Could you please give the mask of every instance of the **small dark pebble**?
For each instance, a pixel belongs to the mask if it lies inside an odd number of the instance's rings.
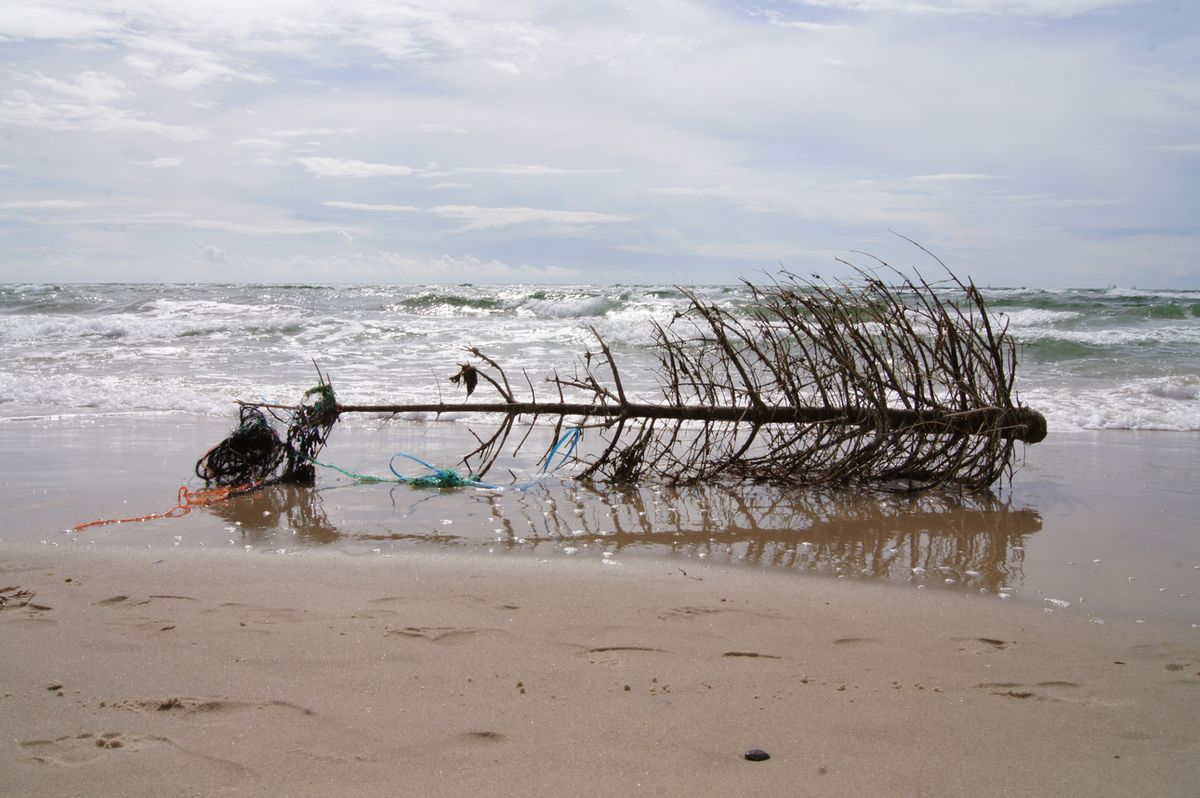
[[[744,756],[745,759],[751,761],[765,761],[770,759],[770,755],[764,750],[755,748],[747,751]]]
[[[53,682],[47,686],[47,691],[57,691],[63,688],[63,684],[60,682]]]

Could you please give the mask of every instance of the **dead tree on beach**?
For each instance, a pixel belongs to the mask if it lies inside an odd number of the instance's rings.
[[[906,276],[885,266],[875,272],[857,268],[855,281],[826,284],[785,272],[766,284],[747,283],[752,302],[737,314],[714,303],[697,290],[680,288],[688,304],[667,323],[654,323],[658,394],[652,401],[627,394],[617,359],[602,336],[593,329],[595,348],[582,354],[573,371],[546,377],[551,399],[541,398],[527,374],[520,395],[502,366],[478,348],[450,379],[466,390],[465,401],[375,405],[339,403],[324,375],[298,406],[242,403],[242,426],[197,463],[197,474],[210,485],[255,485],[278,481],[311,483],[313,461],[341,414],[472,413],[497,417],[496,425],[460,461],[477,480],[494,468],[522,419],[553,422],[554,432],[542,462],[571,453],[579,478],[620,483],[648,479],[685,484],[713,480],[750,480],[799,485],[868,485],[899,490],[920,490],[941,485],[985,488],[1013,471],[1017,443],[1035,444],[1046,436],[1045,417],[1021,404],[1014,390],[1016,348],[1003,319],[990,315],[976,286],[952,276],[939,284]],[[597,430],[600,443],[587,449],[563,444],[573,430]],[[286,442],[272,431],[263,411],[288,422]],[[513,454],[521,450],[538,424],[532,422],[515,443]],[[495,397],[480,401],[477,390]]]

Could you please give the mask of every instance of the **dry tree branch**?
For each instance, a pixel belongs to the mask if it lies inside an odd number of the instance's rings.
[[[666,325],[655,323],[659,401],[641,402],[627,396],[613,351],[594,328],[600,357],[587,351],[572,376],[552,375],[546,380],[557,389],[558,402],[538,402],[529,379],[530,401],[517,401],[502,366],[475,348],[468,349],[482,364],[464,364],[452,380],[465,383],[469,398],[481,378],[492,386],[502,401],[392,405],[338,405],[338,412],[470,412],[503,416],[497,428],[462,459],[475,474],[484,475],[494,464],[518,417],[555,417],[555,441],[574,417],[601,429],[602,444],[592,455],[582,455],[582,478],[628,481],[650,477],[685,483],[724,477],[807,485],[868,483],[915,490],[948,483],[981,488],[1012,472],[1016,442],[1035,443],[1046,437],[1045,418],[1020,403],[1013,390],[1017,352],[1004,324],[994,325],[979,290],[951,275],[943,284],[911,279],[879,260],[876,270],[856,269],[856,283],[818,283],[784,272],[768,285],[748,285],[755,305],[740,319],[694,290],[680,288],[689,305]],[[881,271],[896,280],[891,285],[878,278]],[[596,369],[608,370],[608,381]]]

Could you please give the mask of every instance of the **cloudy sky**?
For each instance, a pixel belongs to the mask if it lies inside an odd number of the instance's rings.
[[[919,268],[929,259],[895,233],[919,241],[964,275],[992,285],[1200,287],[1200,3],[1190,0],[638,0],[634,2],[552,2],[548,0],[125,0],[0,2],[0,282],[86,280],[419,282],[723,282],[784,267],[824,274],[856,249]]]

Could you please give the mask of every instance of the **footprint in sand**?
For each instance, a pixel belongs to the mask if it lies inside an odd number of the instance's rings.
[[[608,652],[626,651],[649,652],[658,652],[662,653],[664,650],[657,648],[641,646],[627,645],[617,645],[615,646],[608,646],[592,648],[587,649],[586,653],[590,654]]]
[[[713,608],[684,606],[669,610],[659,615],[659,618],[664,620],[669,617],[690,619],[700,616],[730,611],[724,608]]]
[[[132,598],[126,595],[120,594],[95,602],[92,606],[111,607],[137,607],[149,605],[183,601],[188,602],[195,602],[199,600],[187,596],[163,594],[154,594],[137,598]]]
[[[78,766],[98,761],[108,756],[119,754],[124,755],[156,749],[167,748],[183,754],[187,754],[166,737],[129,735],[118,732],[107,732],[99,734],[86,733],[47,740],[32,740],[19,742],[19,748],[34,761],[63,766]]]
[[[315,714],[312,710],[287,702],[281,701],[247,702],[220,698],[169,697],[162,699],[128,699],[111,703],[111,708],[145,712],[171,712],[187,715],[218,713],[251,709],[261,710],[270,709],[279,709],[305,716],[311,716]]]
[[[47,740],[30,740],[19,742],[19,749],[34,762],[58,767],[75,768],[119,769],[124,775],[133,770],[142,769],[154,774],[190,772],[198,761],[204,763],[206,779],[213,786],[230,786],[243,780],[251,772],[248,768],[224,758],[197,753],[183,748],[167,737],[150,735],[141,736],[114,732],[106,732],[99,734],[86,733]]]
[[[50,617],[46,617],[46,610],[50,608],[41,608],[30,605],[22,610],[22,614],[11,619],[13,623],[34,625],[39,626],[50,626],[59,624],[57,620]]]
[[[61,737],[50,740],[31,740],[19,742],[19,746],[23,753],[39,762],[63,766],[75,766],[88,763],[102,757],[106,750],[124,747],[125,742],[119,733],[106,733],[100,736],[86,733],[74,736]]]
[[[1175,685],[1183,685],[1200,687],[1200,647],[1169,643],[1137,645],[1128,650],[1129,659],[1148,661],[1160,666],[1170,676],[1165,683]]]
[[[459,739],[467,743],[478,744],[493,744],[505,742],[507,738],[505,735],[499,732],[487,730],[465,732],[459,736]]]
[[[1049,680],[1031,684],[1004,682],[978,683],[975,688],[986,690],[994,695],[1023,700],[1061,702],[1092,706],[1120,706],[1122,702],[1110,700],[1096,694],[1078,683],[1062,680]]]
[[[757,658],[777,660],[783,659],[783,657],[778,655],[767,654],[751,651],[727,651],[722,654],[723,657],[736,658]]]
[[[958,652],[969,654],[989,654],[1006,650],[1012,643],[1001,639],[984,637],[972,638],[955,637],[950,639],[956,646]]]
[[[1200,662],[1200,647],[1191,646],[1173,643],[1161,643],[1135,646],[1127,650],[1131,659],[1162,663],[1169,670],[1181,670]],[[1176,668],[1171,666],[1181,666]]]
[[[450,645],[470,643],[485,639],[497,639],[508,636],[508,633],[498,629],[462,627],[407,627],[396,629],[390,629],[385,632],[385,637],[404,639],[420,639],[443,645]]]
[[[240,741],[273,749],[276,756],[314,758],[326,761],[368,760],[378,743],[308,708],[282,700],[241,700],[224,697],[171,696],[164,698],[131,698],[110,703],[109,708],[151,716],[143,720],[158,723],[157,727],[187,742],[193,751],[203,754],[210,747],[214,756],[225,750],[241,750]],[[193,727],[204,727],[199,737],[194,736],[199,730]]]
[[[625,664],[625,654],[633,655],[667,653],[665,650],[653,647],[634,645],[612,645],[608,646],[591,647],[578,646],[580,655],[588,658],[591,664],[618,666]]]
[[[156,609],[166,609],[165,605],[176,604],[180,602],[196,602],[197,599],[185,596],[161,594],[135,598],[120,594],[95,602],[92,606],[118,608],[123,616],[118,620],[105,621],[107,625],[125,628],[144,633],[151,634],[171,631],[177,627],[173,619],[162,615],[140,614],[134,617],[128,617],[128,613],[135,608],[143,608],[154,604]]]
[[[285,623],[297,623],[314,620],[313,616],[306,611],[285,607],[280,608],[255,606],[237,603],[224,603],[216,610],[209,610],[205,612],[217,612],[227,614],[231,609],[242,620],[262,624]]]

